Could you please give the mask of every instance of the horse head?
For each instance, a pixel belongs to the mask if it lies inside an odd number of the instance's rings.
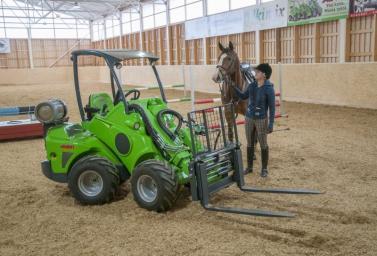
[[[229,47],[224,47],[219,41],[218,46],[221,52],[219,56],[218,57],[217,65],[216,66],[216,70],[212,77],[212,80],[217,83],[220,83],[225,82],[230,79],[236,75],[239,71],[240,62],[237,54],[234,50],[234,48],[232,42],[229,42]]]

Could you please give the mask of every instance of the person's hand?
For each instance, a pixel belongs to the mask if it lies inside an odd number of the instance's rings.
[[[269,134],[273,132],[273,126],[269,126],[268,129],[267,133]]]

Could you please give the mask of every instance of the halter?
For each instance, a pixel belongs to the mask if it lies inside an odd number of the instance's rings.
[[[227,75],[226,69],[221,65],[217,65],[216,68],[220,70],[219,71],[220,80],[218,84],[221,95],[225,95],[223,94],[224,90],[224,84],[228,83],[230,87],[231,85],[232,87],[233,82],[228,73]],[[231,96],[230,102],[231,102],[236,105],[237,105],[240,100],[239,98],[236,102],[234,99],[231,93],[230,97]],[[235,60],[233,57],[229,66],[232,67],[233,67]],[[224,72],[226,74],[223,74],[223,70]]]

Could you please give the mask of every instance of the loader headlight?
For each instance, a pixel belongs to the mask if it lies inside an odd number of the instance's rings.
[[[64,102],[60,100],[56,99],[52,99],[45,102],[43,102],[37,105],[35,109],[35,115],[37,119],[41,122],[46,124],[57,123],[63,122],[65,117],[67,113],[67,108]]]

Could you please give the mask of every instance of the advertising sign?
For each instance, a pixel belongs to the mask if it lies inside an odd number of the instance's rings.
[[[186,40],[208,37],[226,35],[252,31],[265,29],[269,29],[287,26],[288,11],[287,0],[278,0],[260,4],[259,6],[256,5],[240,9],[191,20],[185,22],[185,36]]]
[[[7,38],[0,38],[0,53],[9,53],[11,52],[10,47],[10,40]]]
[[[350,0],[350,15],[351,17],[364,16],[370,15],[377,14],[377,0]]]
[[[349,0],[288,0],[289,11],[288,24],[289,26],[294,25],[299,25],[332,20],[335,20],[347,17],[349,12]]]

